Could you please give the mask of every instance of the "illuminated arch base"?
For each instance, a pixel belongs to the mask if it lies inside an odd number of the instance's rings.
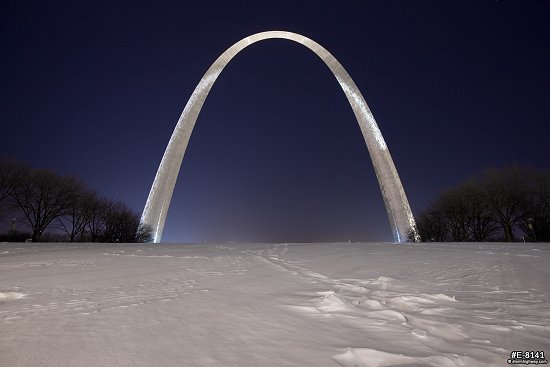
[[[411,233],[416,243],[420,240],[413,215],[394,164],[379,128],[366,102],[350,76],[339,62],[323,47],[307,37],[294,33],[282,31],[268,31],[249,36],[236,43],[226,50],[212,65],[204,75],[191,96],[184,109],[171,137],[156,175],[142,215],[141,222],[153,227],[154,242],[160,242],[169,206],[178,174],[192,131],[207,95],[221,72],[236,54],[253,43],[268,39],[287,39],[301,44],[309,49],[322,59],[332,72],[343,90],[354,112],[367,146],[381,190],[395,242],[406,242]]]

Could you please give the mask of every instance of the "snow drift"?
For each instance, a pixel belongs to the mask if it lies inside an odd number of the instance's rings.
[[[334,244],[136,245],[0,244],[0,366],[258,366],[503,366],[514,350],[543,350],[550,354],[550,266],[550,248],[548,244],[456,243],[412,245],[376,244]]]

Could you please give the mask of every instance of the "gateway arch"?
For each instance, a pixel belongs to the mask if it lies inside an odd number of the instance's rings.
[[[417,243],[420,239],[414,218],[407,198],[387,146],[379,128],[365,100],[349,74],[333,55],[313,40],[299,34],[283,31],[268,31],[251,35],[235,43],[217,58],[201,79],[187,103],[178,121],[168,144],[151,188],[141,219],[141,223],[152,227],[155,244],[161,240],[166,217],[181,164],[193,129],[204,102],[214,83],[224,68],[236,54],[253,43],[268,39],[286,39],[299,43],[311,50],[327,65],[342,88],[351,106],[361,130],[372,161],[381,191],[395,242],[399,243],[407,241],[411,234]]]

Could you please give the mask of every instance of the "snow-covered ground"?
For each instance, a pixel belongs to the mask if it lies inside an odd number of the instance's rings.
[[[132,245],[0,244],[0,366],[7,366],[278,366],[505,366],[512,350],[550,351],[550,244],[456,243],[411,245],[341,244]]]

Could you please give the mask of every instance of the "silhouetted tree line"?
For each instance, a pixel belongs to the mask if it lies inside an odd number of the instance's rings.
[[[131,211],[124,203],[107,199],[88,187],[81,181],[73,177],[59,175],[51,171],[42,169],[34,169],[18,161],[0,158],[0,218],[21,214],[31,231],[22,238],[30,236],[33,242],[37,242],[46,237],[57,240],[61,239],[72,242],[152,242],[152,231],[150,227],[141,225],[138,215]],[[21,240],[23,234],[16,232],[13,227],[3,238],[10,240]],[[55,231],[44,235],[47,229]]]
[[[427,209],[417,216],[418,229],[423,241],[452,241],[456,242],[469,241],[550,241],[550,173],[519,167],[488,170],[480,177],[471,179],[452,189],[443,192]]]

